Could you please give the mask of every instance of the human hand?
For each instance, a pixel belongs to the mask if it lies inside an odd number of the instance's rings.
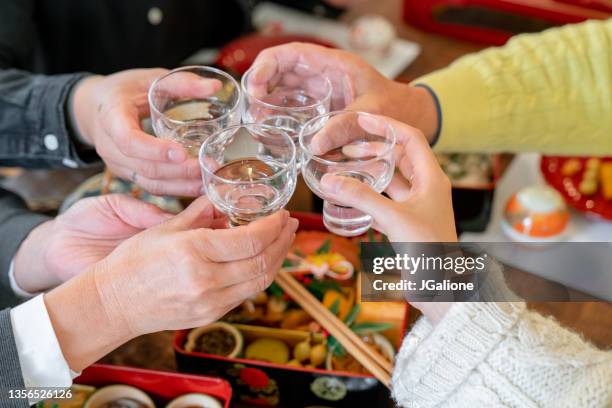
[[[311,71],[327,77],[331,82],[333,89],[331,100],[331,110],[342,109],[354,102],[357,97],[374,89],[384,90],[391,82],[379,73],[364,60],[352,53],[342,50],[328,48],[311,44],[295,42],[262,50],[254,61],[253,66],[266,66],[266,70],[252,77],[253,81],[249,86],[259,85],[263,86],[276,77],[278,73],[293,71],[299,75],[300,71],[294,67],[304,65],[309,67]],[[306,73],[301,79],[304,83],[308,84]]]
[[[386,190],[391,199],[378,194],[367,185],[352,178],[329,175],[325,175],[321,181],[322,190],[331,199],[340,204],[356,208],[372,216],[374,221],[374,227],[387,235],[392,242],[453,242],[457,241],[452,205],[450,181],[442,170],[422,133],[418,130],[389,118],[379,117],[360,120],[360,124],[366,131],[376,134],[382,134],[384,122],[390,124],[395,130],[397,142],[401,146],[396,152],[398,170]],[[333,140],[324,146],[334,146]],[[332,133],[326,132],[329,138],[333,137]]]
[[[36,227],[21,244],[14,258],[14,275],[19,287],[29,292],[39,292],[58,285],[84,271],[92,265],[104,258],[125,240],[145,229],[159,224],[173,216],[152,205],[126,195],[114,194],[88,198],[79,201],[61,215]]]
[[[395,151],[398,170],[386,190],[391,200],[377,193],[368,186],[353,178],[325,175],[321,181],[322,190],[338,203],[356,208],[372,216],[374,220],[374,228],[387,235],[391,242],[457,242],[453,211],[450,181],[440,167],[424,136],[419,130],[389,118],[377,117],[371,120],[364,120],[359,123],[366,130],[375,134],[381,134],[385,122],[394,127],[399,148]],[[410,302],[434,324],[441,320],[452,304],[437,302]],[[322,146],[334,146],[333,139]],[[333,133],[326,132],[326,137],[333,138]]]
[[[408,124],[421,130],[431,143],[438,128],[439,117],[433,97],[426,89],[390,80],[386,78],[359,56],[344,50],[332,49],[316,45],[303,43],[290,43],[266,49],[259,54],[253,65],[264,64],[274,67],[259,77],[263,85],[278,72],[292,71],[296,65],[303,64],[309,66],[312,70],[328,77],[332,83],[333,88],[331,110],[346,109],[356,111],[363,111],[387,116]]]
[[[200,326],[215,321],[247,298],[265,289],[271,284],[285,257],[293,240],[298,224],[297,220],[290,218],[287,211],[283,210],[245,226],[229,229],[217,229],[213,218],[214,208],[207,198],[202,197],[176,217],[127,241],[96,266],[96,282],[109,314],[126,323],[133,335],[138,335],[156,331]]]
[[[54,329],[69,366],[75,371],[79,371],[123,343],[137,336],[152,332],[196,327],[215,321],[246,299],[263,290],[271,283],[293,241],[298,222],[283,210],[245,226],[229,229],[216,229],[222,225],[211,203],[205,197],[201,197],[179,215],[126,241],[107,257],[82,274],[58,287],[45,295],[45,302]]]
[[[109,76],[95,76],[87,78],[80,82],[75,90],[72,107],[79,131],[89,144],[93,145],[112,173],[120,177],[134,182],[144,189],[154,194],[164,195],[196,196],[200,194],[202,184],[198,160],[190,157],[180,144],[169,140],[157,138],[144,132],[141,127],[141,119],[149,115],[149,107],[147,97],[148,90],[153,81],[169,71],[164,69],[135,69],[120,72]],[[218,81],[194,77],[186,87],[184,82],[175,86],[184,86],[201,97],[217,92],[219,85]]]

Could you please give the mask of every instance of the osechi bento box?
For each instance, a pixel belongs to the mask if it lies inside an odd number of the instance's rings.
[[[208,326],[175,332],[174,347],[179,371],[223,377],[232,384],[235,403],[289,407],[322,406],[344,407],[387,406],[390,400],[389,390],[361,366],[335,339],[284,293],[274,282],[267,290],[246,301],[219,321]],[[348,239],[328,233],[324,228],[320,215],[299,213],[293,213],[301,222],[296,239],[283,265],[284,270],[290,273],[329,309],[376,351],[392,362],[405,330],[408,307],[405,303],[361,303],[359,292],[359,243],[363,240],[379,240],[383,238],[371,232],[361,237]]]
[[[42,401],[37,404],[36,408],[117,408],[121,407],[140,408],[228,408],[232,395],[232,389],[229,383],[224,379],[176,373],[148,370],[130,367],[96,364],[83,371],[81,375],[74,380],[74,385],[63,393],[60,399]]]

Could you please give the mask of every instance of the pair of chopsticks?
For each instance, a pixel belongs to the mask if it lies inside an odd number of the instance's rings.
[[[297,303],[331,334],[335,337],[340,344],[360,363],[382,383],[386,386],[390,388],[391,381],[392,363],[387,360],[381,355],[369,346],[342,321],[336,316],[329,311],[326,307],[295,279],[292,275],[282,269],[277,275],[275,282]]]

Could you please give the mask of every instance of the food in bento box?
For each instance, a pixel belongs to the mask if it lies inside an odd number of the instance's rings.
[[[599,169],[601,165],[601,161],[596,158],[591,158],[586,161],[585,166],[585,171],[583,172],[582,179],[578,187],[578,191],[587,196],[593,195],[597,192],[598,188],[599,180]]]
[[[476,187],[489,184],[492,180],[493,176],[493,159],[491,155],[485,154],[463,153],[442,154],[438,153],[436,156],[440,165],[445,173],[449,178],[452,184],[456,186],[463,186]]]
[[[299,231],[297,234],[291,249],[290,253],[298,256],[305,257],[309,255],[313,255],[329,253],[336,253],[344,257],[348,261],[357,269],[359,265],[359,248],[358,241],[338,236],[327,232],[317,231]]]
[[[327,353],[327,347],[325,343],[312,344],[312,338],[308,336],[308,338],[296,344],[293,349],[293,359],[288,362],[288,365],[298,367],[316,368],[320,366],[324,363]]]
[[[607,200],[612,200],[612,162],[606,162],[601,164],[600,170],[600,174],[602,189],[602,193],[603,197]]]
[[[119,398],[119,399],[105,403],[99,406],[101,408],[145,408],[148,406],[141,402],[131,398]]]
[[[171,401],[165,408],[222,408],[221,403],[216,399],[208,395],[199,393],[190,393],[178,397]]]
[[[326,359],[326,368],[329,370],[369,374],[369,372],[353,357],[347,353],[329,353]],[[373,351],[377,352],[390,362],[393,362],[395,355],[395,350],[387,338],[379,333],[372,333],[362,336],[365,343],[372,347]]]
[[[359,264],[359,250],[358,241],[335,236],[329,233],[317,231],[300,231],[297,235],[294,244],[283,265],[284,270],[290,272],[320,300],[330,304],[339,298],[341,302],[341,315],[345,316],[355,302],[355,283],[354,274]],[[266,291],[258,294],[224,316],[223,321],[234,323],[257,325],[315,332],[320,332],[321,328],[310,316],[289,299],[274,282]]]
[[[553,188],[541,185],[536,185],[519,190],[507,202],[502,223],[502,228],[509,237],[516,241],[548,241],[561,238],[569,222],[569,214],[562,196]]]
[[[575,159],[570,159],[566,161],[563,165],[561,169],[561,174],[564,176],[572,176],[582,169],[582,164],[580,160],[573,158]]]
[[[54,399],[49,399],[36,404],[36,408],[82,408],[89,396],[95,392],[95,387],[75,384],[69,388],[66,395],[70,395],[70,398]]]
[[[352,308],[355,302],[355,292],[353,288],[341,288],[338,290],[329,290],[324,293],[322,302],[325,307],[329,309],[337,302],[338,304],[338,317],[341,319],[345,319],[348,315]]]
[[[149,396],[144,392],[137,388],[131,386],[120,384],[103,387],[94,392],[85,403],[84,408],[154,408],[155,405]]]
[[[254,360],[271,362],[277,364],[286,364],[289,360],[289,349],[286,343],[280,340],[273,338],[261,338],[252,342],[246,347],[245,358]]]
[[[239,330],[238,330],[230,324],[222,322],[218,322],[192,330],[189,334],[184,348],[188,351],[192,351],[228,357],[236,357],[241,353],[243,346],[243,337]]]
[[[150,396],[142,390],[134,386],[122,384],[116,384],[102,387],[98,389],[90,385],[73,384],[71,388],[63,395],[67,398],[57,399],[50,399],[36,403],[36,408],[154,408],[156,406]],[[212,396],[198,392],[179,395],[167,404],[165,408],[223,408],[221,402]],[[164,400],[158,401],[161,405]]]

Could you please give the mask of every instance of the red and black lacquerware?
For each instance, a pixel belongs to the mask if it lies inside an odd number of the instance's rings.
[[[176,331],[173,345],[179,371],[220,377],[229,381],[233,388],[234,402],[264,406],[297,407],[315,406],[324,407],[381,407],[392,406],[389,389],[371,375],[326,370],[322,369],[299,368],[242,358],[229,358],[197,352],[187,352],[184,347],[189,330]],[[300,230],[321,231],[325,230],[320,214],[302,213],[292,213],[300,222]],[[398,306],[402,313],[398,321],[399,343],[406,329],[409,306]],[[398,349],[400,344],[393,345]]]
[[[100,388],[107,385],[122,384],[133,386],[148,394],[153,400],[157,406],[163,407],[172,400],[184,394],[195,393],[206,394],[219,400],[224,407],[228,408],[232,395],[232,389],[229,383],[223,379],[177,373],[165,372],[120,366],[96,364],[84,370],[80,376],[75,379],[75,383]]]
[[[490,45],[502,45],[513,35],[526,32],[538,32],[551,27],[571,23],[576,23],[590,19],[606,19],[612,17],[612,2],[607,0],[443,0],[404,0],[403,16],[406,22],[422,29],[453,37]]]
[[[608,200],[604,197],[600,188],[592,195],[585,195],[580,193],[578,187],[583,176],[583,170],[577,172],[571,176],[563,175],[561,170],[565,162],[569,160],[579,160],[581,164],[581,168],[584,169],[585,163],[589,158],[585,157],[569,157],[543,156],[540,163],[540,167],[544,178],[550,186],[557,190],[564,198],[568,205],[581,212],[608,220],[612,220],[612,200]],[[605,158],[601,158],[601,162],[612,162],[612,156]]]

